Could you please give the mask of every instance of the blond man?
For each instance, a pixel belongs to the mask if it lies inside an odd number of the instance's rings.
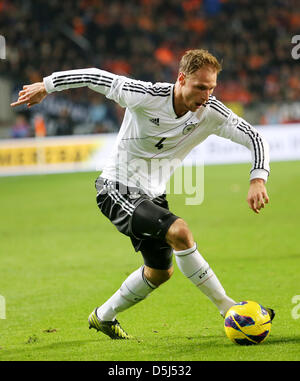
[[[44,78],[42,82],[24,86],[17,101],[11,104],[14,107],[24,103],[29,107],[41,102],[48,94],[58,91],[86,86],[114,101],[126,109],[123,121],[113,150],[101,174],[96,181],[97,203],[101,211],[116,227],[120,232],[130,237],[134,249],[141,252],[145,263],[125,279],[118,290],[106,301],[91,313],[88,320],[90,327],[103,332],[113,339],[127,339],[131,337],[122,328],[116,318],[119,313],[126,310],[144,299],[158,287],[170,278],[173,272],[172,258],[174,254],[179,269],[194,285],[210,299],[223,317],[235,301],[228,296],[212,269],[198,250],[191,231],[184,219],[170,212],[166,196],[166,185],[175,168],[169,171],[153,170],[158,162],[165,163],[176,160],[180,164],[192,149],[213,134],[229,139],[248,148],[252,155],[252,166],[250,174],[250,184],[247,200],[249,207],[257,214],[270,201],[265,186],[269,172],[269,161],[268,144],[260,134],[249,124],[234,113],[212,95],[217,83],[217,77],[222,68],[217,59],[207,51],[200,49],[188,50],[181,59],[176,83],[154,83],[140,81],[117,75],[95,68],[57,72]],[[274,310],[268,309],[271,319],[274,317]]]

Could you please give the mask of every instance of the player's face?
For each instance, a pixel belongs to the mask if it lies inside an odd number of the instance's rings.
[[[185,75],[184,73],[179,73],[178,79],[181,86],[181,99],[184,104],[184,107],[188,110],[194,112],[202,105],[209,100],[209,97],[213,92],[217,84],[217,74],[216,70],[210,67],[204,67],[189,75]]]

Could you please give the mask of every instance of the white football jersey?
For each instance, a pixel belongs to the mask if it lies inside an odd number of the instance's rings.
[[[209,135],[214,134],[243,145],[250,149],[252,156],[252,166],[249,179],[262,178],[266,181],[269,173],[269,157],[268,144],[258,132],[243,119],[239,117],[213,96],[195,112],[190,111],[181,117],[176,116],[173,103],[174,84],[144,82],[113,74],[106,71],[94,68],[79,70],[61,71],[44,78],[44,85],[48,93],[86,86],[95,91],[105,95],[109,99],[113,100],[126,109],[123,121],[112,152],[105,165],[101,176],[113,181],[118,181],[126,185],[140,188],[152,198],[165,193],[167,182],[174,171],[193,148],[206,139]]]

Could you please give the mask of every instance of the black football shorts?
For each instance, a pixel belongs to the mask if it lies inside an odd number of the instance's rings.
[[[97,203],[100,210],[116,227],[120,232],[130,237],[131,241],[136,252],[140,250],[143,256],[145,265],[155,269],[160,269],[164,270],[169,269],[172,265],[172,257],[173,251],[171,247],[165,240],[166,233],[171,225],[178,217],[169,211],[168,203],[165,194],[152,199],[138,188],[132,187],[128,187],[123,184],[105,179],[100,176],[96,180],[95,184],[97,191]]]

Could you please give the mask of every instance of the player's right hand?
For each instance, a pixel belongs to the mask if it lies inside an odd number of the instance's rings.
[[[22,90],[19,93],[19,97],[17,101],[10,104],[11,107],[15,107],[26,103],[29,108],[34,105],[40,103],[47,95],[43,82],[38,82],[30,85],[24,85]]]

